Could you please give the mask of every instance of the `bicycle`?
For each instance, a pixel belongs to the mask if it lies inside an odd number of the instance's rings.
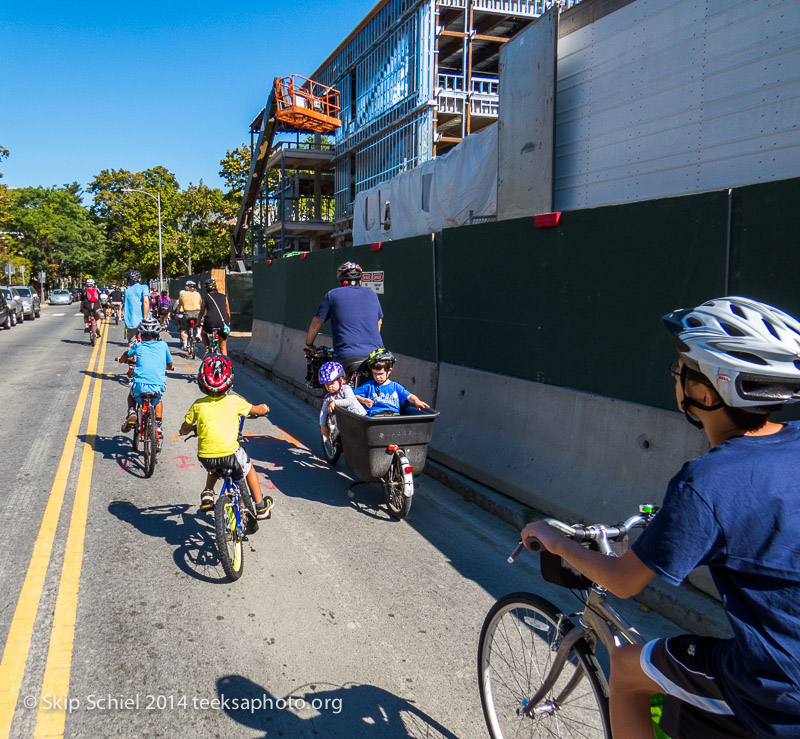
[[[152,477],[155,469],[157,454],[160,449],[162,440],[158,432],[155,411],[160,398],[154,394],[143,394],[140,401],[137,401],[136,410],[137,417],[134,429],[133,442],[133,451],[139,451],[140,447],[143,454],[145,475],[148,478]]]
[[[236,581],[242,576],[244,567],[244,549],[243,544],[247,539],[247,535],[256,533],[259,527],[255,505],[246,478],[237,483],[232,476],[233,470],[229,468],[218,468],[210,471],[223,480],[223,485],[214,507],[214,524],[217,548],[223,569],[231,580]],[[240,417],[239,434],[241,439],[244,416]],[[185,439],[197,436],[196,431]]]
[[[342,445],[339,433],[333,414],[327,412],[325,425],[328,436],[321,435],[321,444],[324,457],[329,464],[335,465],[342,453]],[[333,350],[326,346],[314,347],[314,353],[306,353],[307,367],[306,384],[314,389],[323,387],[318,378],[319,370],[323,364],[333,360]],[[369,372],[363,364],[351,372],[346,382],[354,389],[369,378]]]
[[[196,358],[196,339],[195,318],[189,318],[189,328],[187,338],[187,356],[192,359]]]
[[[209,345],[207,354],[220,354],[220,337],[221,329],[217,328],[213,328],[207,333]]]
[[[100,334],[98,326],[97,321],[93,313],[89,315],[89,341],[91,346],[95,345],[96,341],[100,336]]]
[[[545,580],[574,591],[583,608],[568,616],[549,601],[531,593],[517,592],[501,597],[489,611],[483,623],[478,646],[478,677],[483,713],[490,736],[496,739],[522,734],[567,737],[611,736],[607,679],[596,657],[598,642],[609,652],[623,644],[643,644],[645,639],[607,601],[607,590],[590,580],[552,553],[542,550],[540,566]],[[571,538],[609,556],[617,556],[627,545],[628,531],[645,526],[656,516],[658,506],[641,505],[638,514],[615,526],[596,525],[569,525],[554,519],[545,519],[549,524]],[[521,542],[507,560],[512,564],[525,547]]]

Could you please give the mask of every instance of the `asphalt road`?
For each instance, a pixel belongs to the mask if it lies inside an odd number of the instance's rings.
[[[350,499],[344,463],[330,469],[319,457],[316,412],[239,365],[234,389],[253,403],[266,402],[272,409],[267,419],[248,420],[246,447],[275,503],[274,516],[248,541],[243,579],[229,583],[217,559],[211,515],[197,511],[205,474],[196,459],[196,442],[176,438],[183,415],[199,393],[194,378],[199,361],[187,361],[169,336],[176,363],[164,400],[166,441],[153,478],[144,479],[140,456],[132,451],[130,435],[119,432],[128,390],[114,358],[123,351],[122,326],[111,326],[95,351],[88,345],[75,307],[43,307],[41,319],[0,333],[0,375],[3,379],[0,512],[0,642],[4,647],[0,684],[0,736],[172,736],[485,737],[476,676],[476,648],[483,617],[496,598],[510,591],[532,590],[568,608],[570,595],[542,582],[534,555],[523,556],[512,568],[504,560],[519,539],[517,531],[429,478],[421,478],[409,519],[400,523],[387,515],[379,486],[360,485]],[[625,601],[618,608],[647,636],[678,631],[672,624]]]

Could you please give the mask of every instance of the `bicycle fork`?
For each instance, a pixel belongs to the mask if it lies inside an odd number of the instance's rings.
[[[584,638],[584,631],[579,628],[573,628],[562,640],[557,649],[556,656],[547,676],[538,690],[529,700],[523,702],[522,715],[531,718],[538,714],[556,712],[577,686],[584,677],[583,665],[578,661],[575,672],[559,695],[553,700],[541,701],[554,686],[574,646],[579,640]]]

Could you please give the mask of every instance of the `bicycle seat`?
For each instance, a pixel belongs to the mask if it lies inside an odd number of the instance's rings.
[[[150,400],[159,398],[159,395],[154,393],[141,393],[139,397]]]
[[[219,478],[225,478],[231,476],[233,471],[231,468],[227,468],[217,467],[210,470],[211,473]]]

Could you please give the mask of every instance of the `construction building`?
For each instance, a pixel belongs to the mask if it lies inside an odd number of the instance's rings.
[[[281,174],[263,178],[253,212],[249,251],[255,257],[266,254],[267,241],[274,239],[276,254],[352,244],[353,205],[357,193],[443,154],[472,132],[480,131],[498,119],[500,47],[555,3],[550,0],[381,0],[314,73],[312,80],[339,91],[341,125],[336,131],[330,147],[320,136],[297,135],[293,140],[276,144],[267,165]],[[250,124],[254,144],[264,124],[264,111]],[[564,8],[577,4],[578,0],[561,0]]]

